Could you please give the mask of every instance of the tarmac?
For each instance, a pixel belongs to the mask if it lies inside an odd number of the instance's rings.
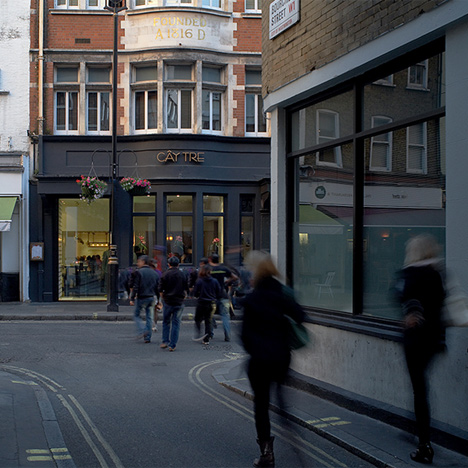
[[[281,414],[294,424],[298,424],[331,441],[377,467],[398,468],[421,465],[410,460],[409,453],[415,448],[416,438],[409,432],[379,419],[348,408],[340,402],[336,402],[331,398],[323,398],[316,393],[292,386],[283,386],[284,407],[280,407],[274,394],[272,397],[271,410]],[[39,386],[25,377],[16,375],[5,366],[0,373],[0,468],[35,466],[39,468],[76,468],[72,458],[67,451],[55,414],[44,390]],[[39,320],[131,321],[133,308],[127,305],[121,305],[118,312],[107,312],[107,305],[101,302],[61,303],[0,303],[0,321]],[[228,362],[213,372],[213,376],[220,385],[248,399],[253,400],[252,391],[244,372],[243,361],[234,360]],[[468,440],[462,440],[460,444],[453,444],[452,450],[433,442],[435,455],[432,467],[468,467]],[[192,305],[184,309],[183,320],[191,320],[195,310]]]

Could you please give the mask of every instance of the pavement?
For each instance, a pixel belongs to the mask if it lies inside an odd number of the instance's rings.
[[[399,468],[411,466],[422,466],[409,459],[409,453],[415,448],[416,440],[410,433],[393,425],[352,410],[327,398],[322,398],[311,392],[288,386],[283,386],[284,407],[280,407],[276,396],[272,395],[271,410],[283,415],[293,423],[298,424],[335,443],[377,467]],[[5,366],[0,373],[0,468],[35,466],[39,468],[75,468],[72,458],[66,451],[59,425],[45,391],[38,385],[23,376],[16,375]],[[133,307],[120,305],[118,312],[107,312],[107,305],[101,302],[61,303],[0,303],[0,321],[25,320],[69,320],[132,321]],[[249,399],[253,399],[252,391],[244,371],[243,360],[232,360],[213,372],[213,376],[220,385]],[[455,450],[451,450],[441,445],[433,444],[435,455],[432,467],[468,467],[468,440],[460,444],[454,444]],[[184,308],[183,320],[191,320],[195,311],[193,305]]]

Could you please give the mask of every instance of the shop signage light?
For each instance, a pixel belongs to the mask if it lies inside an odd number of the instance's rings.
[[[177,152],[169,150],[167,151],[163,151],[156,153],[156,158],[159,163],[172,163],[183,162],[196,164],[205,163],[204,152],[187,152],[189,151]]]

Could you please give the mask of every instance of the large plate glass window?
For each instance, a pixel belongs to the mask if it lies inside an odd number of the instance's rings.
[[[223,262],[225,249],[224,228],[224,197],[219,195],[203,195],[203,221],[204,243],[204,256],[208,257],[214,253],[218,254],[221,262]]]
[[[58,250],[59,268],[58,294],[59,300],[79,300],[104,299],[107,291],[107,262],[109,255],[109,199],[97,199],[89,205],[78,199],[61,198],[58,203]]]
[[[296,162],[296,178],[299,187],[297,209],[297,220],[293,226],[293,256],[295,260],[294,283],[299,298],[304,305],[346,312],[352,312],[353,222],[353,144],[347,144],[338,148],[343,157],[343,168],[322,167],[316,165],[317,158],[316,151],[302,157]]]
[[[193,195],[166,195],[166,244],[168,257],[177,256],[181,263],[193,264]]]

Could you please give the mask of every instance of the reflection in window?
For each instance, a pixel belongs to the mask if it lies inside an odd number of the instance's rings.
[[[58,224],[59,230],[58,249],[59,289],[58,294],[59,300],[104,299],[106,292],[106,278],[108,254],[109,232],[109,199],[103,199],[95,200],[90,206],[78,199],[60,199],[58,205]]]
[[[133,219],[133,262],[135,263],[138,257],[142,255],[152,255],[153,246],[156,244],[155,233],[155,217],[154,216],[134,216]]]
[[[318,144],[324,144],[339,137],[339,114],[336,112],[325,110],[317,110],[317,140]],[[342,166],[341,151],[341,147],[336,147],[332,149],[321,151],[317,153],[317,164],[321,164]]]
[[[401,319],[401,307],[392,301],[389,292],[396,273],[403,265],[405,250],[405,245],[409,238],[422,233],[429,233],[436,237],[441,246],[445,246],[445,180],[443,156],[444,140],[443,119],[430,121],[393,132],[393,149],[394,159],[392,171],[381,180],[366,167],[365,180],[364,216],[364,314]],[[414,146],[413,171],[406,170],[407,144],[411,141]],[[427,169],[421,178],[421,161],[422,151],[426,155],[424,165]],[[422,134],[427,135],[424,148]],[[365,143],[365,148],[369,147],[368,139]]]
[[[56,131],[61,133],[76,132],[78,129],[78,92],[61,91],[55,93],[55,123]]]
[[[88,100],[87,103],[87,129],[88,133],[96,132],[97,133],[109,131],[109,106],[110,92],[88,92],[87,95]]]
[[[257,134],[266,132],[266,120],[265,116],[263,112],[263,100],[261,94],[248,94],[248,92],[245,96],[246,105],[245,103],[245,122],[246,128],[245,130],[246,134]]]
[[[340,169],[327,168],[327,177],[314,171],[302,171],[298,164],[297,175],[299,182],[298,218],[294,226],[293,249],[295,261],[294,274],[294,286],[303,305],[348,312],[352,311],[353,216],[353,189],[352,180]],[[342,147],[344,154],[352,154],[353,149],[351,144]]]
[[[392,132],[377,135],[371,139],[370,168],[376,171],[391,171],[392,143]],[[383,116],[373,116],[373,127],[377,127],[386,124],[391,123],[391,118]]]
[[[408,172],[421,173],[426,173],[426,126],[425,122],[420,124],[414,125],[407,128],[407,168]]]
[[[133,199],[133,213],[154,213],[156,208],[156,197],[153,195],[149,196],[136,196],[132,197]]]
[[[214,253],[219,254],[221,262],[223,261],[225,248],[224,239],[224,197],[215,195],[203,195],[203,207],[204,215],[203,220],[204,242],[204,255],[208,257]],[[206,215],[209,213],[213,215]]]
[[[219,92],[214,92],[207,90],[203,90],[202,95],[202,126],[203,130],[214,131],[221,131],[221,104],[222,94]]]
[[[192,121],[192,94],[191,90],[169,89],[166,94],[166,124],[168,129],[191,129]]]
[[[243,263],[247,255],[253,248],[254,222],[254,195],[241,195],[240,201],[241,221],[241,230],[240,234],[241,242],[241,260]]]
[[[424,89],[428,88],[427,87],[427,83],[428,69],[427,71],[428,64],[428,60],[426,60],[416,64],[412,66],[408,69],[408,87]]]

